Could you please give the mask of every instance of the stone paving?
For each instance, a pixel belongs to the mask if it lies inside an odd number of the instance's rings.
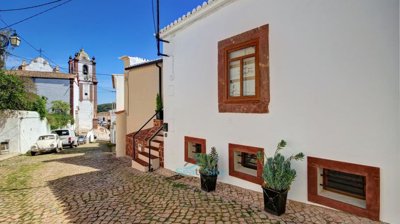
[[[33,157],[27,156],[20,156],[0,161],[0,223],[373,223],[371,221],[344,213],[291,201],[288,203],[287,214],[279,217],[270,215],[262,211],[262,195],[258,193],[225,184],[218,184],[216,193],[206,193],[199,190],[199,180],[191,177],[185,177],[180,179],[168,178],[174,174],[163,170],[149,174],[142,173],[130,168],[130,159],[116,159],[106,145],[96,144],[82,145],[76,149],[66,149],[58,154],[46,154]]]

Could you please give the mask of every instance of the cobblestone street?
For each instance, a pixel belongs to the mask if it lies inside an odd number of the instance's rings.
[[[130,159],[115,159],[107,145],[91,144],[74,149],[66,149],[58,154],[46,154],[33,157],[27,156],[20,156],[5,160],[0,162],[0,223],[368,223],[372,221],[328,209],[289,201],[287,214],[280,217],[276,217],[263,212],[260,206],[260,194],[223,184],[219,184],[217,193],[204,193],[198,189],[198,179],[187,177],[175,180],[162,172],[157,172],[150,174],[144,174],[130,168]]]

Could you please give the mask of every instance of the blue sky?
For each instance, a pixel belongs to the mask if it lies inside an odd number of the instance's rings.
[[[149,59],[157,58],[151,7],[151,0],[116,0],[112,1],[98,0],[74,0],[48,12],[11,27],[21,36],[37,49],[42,49],[45,56],[49,57],[52,61],[62,67],[67,68],[68,57],[73,55],[82,47],[91,56],[96,57],[99,83],[99,103],[113,102],[115,96],[112,90],[110,74],[123,73],[122,61],[117,58],[123,55],[137,56]],[[203,2],[205,0],[160,0],[161,7],[160,20],[161,28],[178,18]],[[20,47],[8,51],[19,57],[10,56],[7,61],[7,68],[18,65],[22,62],[22,58],[29,59],[39,56],[39,52],[31,47],[23,40]],[[68,0],[64,0],[54,4],[34,9],[9,12],[0,12],[0,16],[6,23],[11,24],[63,2]],[[53,0],[28,1],[24,0],[15,0],[11,1],[1,1],[0,9],[19,8],[49,2]],[[6,26],[0,22],[0,28]]]

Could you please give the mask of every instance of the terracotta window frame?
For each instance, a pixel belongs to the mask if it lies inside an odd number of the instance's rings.
[[[248,146],[230,143],[229,146],[229,175],[235,177],[254,183],[262,185],[263,181],[262,175],[263,167],[262,161],[257,161],[257,176],[255,176],[248,174],[235,170],[234,166],[235,159],[234,161],[235,152],[238,152],[257,155],[259,152],[262,153],[262,157],[264,154],[264,149],[259,147]]]
[[[270,99],[269,76],[269,46],[268,41],[269,26],[267,24],[232,37],[222,40],[218,42],[218,106],[219,112],[250,113],[269,113],[268,107]],[[255,51],[254,55],[255,59],[255,96],[243,96],[242,93],[243,85],[241,85],[241,96],[231,97],[229,93],[229,66],[230,64],[229,53],[253,46],[255,47]],[[240,78],[242,84],[242,71],[241,71]]]
[[[379,222],[380,212],[380,168],[376,167],[331,160],[313,157],[307,157],[307,174],[308,196],[308,201],[330,207],[374,220]],[[329,198],[318,193],[318,183],[319,169],[328,169],[363,176],[366,178],[366,208],[362,208],[345,202]]]
[[[184,156],[185,162],[192,163],[192,164],[196,164],[196,160],[192,158],[189,157],[189,153],[188,152],[189,148],[188,147],[188,143],[190,142],[198,144],[202,145],[201,146],[201,152],[199,153],[206,153],[206,139],[199,138],[186,136],[184,138]]]

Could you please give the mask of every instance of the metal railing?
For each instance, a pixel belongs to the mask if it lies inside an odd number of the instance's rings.
[[[136,158],[136,149],[135,138],[137,134],[141,131],[142,131],[143,128],[159,113],[157,112],[147,120],[147,123],[146,121],[133,136],[132,139],[133,137],[133,143],[132,158],[134,161]],[[163,109],[164,108],[161,108],[161,112]]]
[[[153,169],[151,165],[151,141],[158,135],[161,130],[163,130],[163,126],[161,125],[159,129],[157,129],[157,131],[152,135],[148,141],[148,144],[147,144],[149,148],[149,152],[148,150],[149,155],[148,158],[149,156],[148,167],[150,173],[151,171],[152,173]]]

